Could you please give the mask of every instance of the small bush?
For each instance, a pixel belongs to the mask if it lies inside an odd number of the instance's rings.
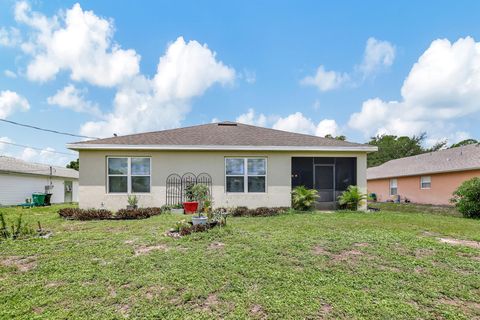
[[[308,189],[304,186],[298,186],[293,189],[292,194],[292,206],[295,210],[306,211],[311,210],[314,206],[315,202],[318,197],[318,191],[314,189]]]
[[[37,232],[23,221],[22,214],[19,215],[14,222],[9,225],[6,221],[4,217],[3,213],[0,213],[0,239],[13,239],[13,240],[26,238],[32,236],[37,235]]]
[[[464,217],[471,218],[480,218],[480,178],[475,177],[471,179],[463,182],[457,189],[453,194],[453,199],[452,197],[451,202],[455,204],[456,207]]]
[[[137,219],[144,219],[148,218],[152,216],[159,215],[163,212],[161,208],[154,207],[150,207],[148,208],[126,209],[121,209],[115,214],[115,218],[118,219],[124,220]]]
[[[77,220],[99,220],[112,219],[114,214],[110,211],[105,209],[91,209],[69,208],[63,208],[58,211],[59,215],[64,218],[68,219]]]
[[[339,203],[342,209],[352,210],[356,211],[363,201],[365,201],[367,197],[366,195],[361,193],[359,188],[356,186],[350,185],[338,198]]]
[[[237,217],[247,217],[268,216],[272,216],[287,212],[290,209],[287,207],[259,207],[254,209],[250,209],[246,207],[242,206],[234,208],[231,211],[232,216]]]

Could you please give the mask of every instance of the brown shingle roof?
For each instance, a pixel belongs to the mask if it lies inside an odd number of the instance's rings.
[[[90,146],[101,145],[129,145],[170,146],[256,146],[254,147],[269,146],[324,147],[369,147],[367,145],[314,136],[283,131],[232,122],[221,122],[167,130],[129,135],[74,143],[68,146],[73,149],[79,148],[79,145],[86,145]]]
[[[367,179],[369,180],[385,178],[389,178],[436,173],[480,169],[480,146],[477,144],[442,150],[438,151],[389,161],[379,166],[367,169]]]

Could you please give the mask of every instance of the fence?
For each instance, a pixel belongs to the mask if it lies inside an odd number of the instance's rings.
[[[174,173],[169,175],[166,180],[166,204],[171,206],[181,204],[187,200],[186,192],[188,187],[198,184],[202,184],[206,185],[209,189],[210,194],[212,194],[212,180],[211,176],[207,173],[201,173],[197,176],[190,172],[181,175]]]

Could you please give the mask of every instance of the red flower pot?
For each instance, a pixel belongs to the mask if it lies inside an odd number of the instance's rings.
[[[193,214],[197,212],[198,206],[198,202],[184,202],[183,204],[185,212],[185,214]]]

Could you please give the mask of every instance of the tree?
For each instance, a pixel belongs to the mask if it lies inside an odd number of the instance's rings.
[[[331,134],[328,134],[324,136],[326,138],[339,140],[344,141],[346,140],[346,136],[342,135],[333,137]]]
[[[451,145],[449,148],[453,148],[463,146],[472,144],[476,144],[480,142],[474,139],[467,139],[462,141],[461,141],[457,143]]]
[[[66,168],[75,169],[73,170],[79,171],[79,161],[78,157],[75,161],[71,161],[70,163],[66,165]]]
[[[404,136],[398,137],[394,135],[379,135],[375,137],[372,137],[368,144],[378,147],[378,151],[373,153],[368,154],[367,163],[369,167],[377,166],[391,160],[420,154],[430,151],[424,149],[421,144],[426,139],[426,134],[422,133],[421,135],[411,137]]]

